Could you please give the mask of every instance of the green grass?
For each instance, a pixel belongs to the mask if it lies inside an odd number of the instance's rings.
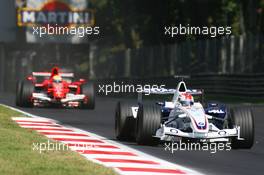
[[[116,174],[112,169],[104,167],[100,165],[87,160],[75,152],[67,150],[57,151],[45,151],[41,153],[33,149],[33,143],[47,143],[47,138],[33,131],[19,127],[15,122],[11,120],[11,117],[16,117],[23,116],[19,113],[14,111],[0,105],[0,174],[7,175],[40,175],[85,175],[114,175]]]

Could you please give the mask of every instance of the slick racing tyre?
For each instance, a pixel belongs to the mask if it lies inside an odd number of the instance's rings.
[[[87,109],[94,109],[95,107],[95,99],[94,84],[90,82],[88,83],[87,83],[83,85],[82,85],[81,89],[81,93],[85,95],[87,98],[87,100],[82,103],[82,108]]]
[[[248,108],[232,108],[230,109],[231,115],[231,121],[234,127],[235,126],[239,126],[240,128],[240,138],[245,139],[243,140],[238,140],[237,137],[233,138],[231,142],[232,148],[235,149],[249,149],[253,146],[254,140],[254,120],[250,109]]]
[[[24,107],[33,107],[32,95],[34,91],[34,84],[33,86],[32,82],[28,81],[23,81],[22,85],[21,86],[21,106]]]
[[[116,107],[115,116],[115,130],[116,138],[119,140],[130,140],[134,138],[135,128],[135,124],[136,120],[133,116],[132,107],[136,107],[138,106],[137,104],[121,102],[118,102]]]
[[[16,101],[15,99],[16,106],[21,106],[22,102],[21,101],[21,95],[22,85],[22,81],[17,81],[16,86]]]
[[[161,111],[160,107],[156,105],[144,104],[142,106],[141,104],[138,110],[137,119],[136,138],[136,142],[140,145],[157,145],[159,144],[159,140],[160,139],[152,137],[156,134],[157,129],[160,127],[161,121]]]

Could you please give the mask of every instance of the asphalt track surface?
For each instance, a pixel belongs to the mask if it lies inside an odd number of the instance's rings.
[[[139,146],[132,142],[121,142],[121,143],[143,152],[150,154],[157,157],[198,171],[206,174],[233,175],[237,174],[244,175],[263,174],[264,170],[264,106],[258,105],[252,107],[251,105],[255,121],[255,143],[252,149],[248,150],[219,151],[213,154],[208,151],[177,151],[173,153],[164,150],[163,144],[157,147],[147,146]],[[27,112],[44,117],[51,118],[59,121],[63,124],[69,125],[91,132],[98,134],[111,140],[115,140],[114,129],[114,113],[116,102],[119,100],[114,98],[98,97],[96,100],[96,110],[90,110],[69,109],[27,108],[18,108]],[[0,103],[6,104],[15,107],[14,102],[14,95],[8,94],[2,94],[0,97]]]

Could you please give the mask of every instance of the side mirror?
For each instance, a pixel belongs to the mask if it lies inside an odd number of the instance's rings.
[[[156,104],[162,106],[166,104],[163,102],[156,102]]]
[[[35,81],[36,80],[35,77],[34,77],[30,75],[30,76],[27,77],[27,80],[31,81]]]
[[[79,82],[84,83],[87,81],[84,79],[79,79]]]

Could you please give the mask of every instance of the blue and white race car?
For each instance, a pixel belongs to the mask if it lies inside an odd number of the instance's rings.
[[[118,102],[115,115],[115,128],[117,140],[125,140],[134,139],[139,145],[157,145],[161,141],[179,141],[212,142],[230,142],[233,149],[234,148],[252,148],[254,141],[254,123],[252,114],[250,108],[243,108],[235,107],[231,108],[223,104],[217,103],[209,103],[205,105],[203,102],[203,90],[188,90],[184,81],[178,82],[177,89],[158,89],[144,90],[143,93],[145,92],[162,95],[170,94],[174,96],[170,101],[151,103],[142,101],[142,93],[139,94],[138,103]],[[198,99],[193,97],[202,97]]]

